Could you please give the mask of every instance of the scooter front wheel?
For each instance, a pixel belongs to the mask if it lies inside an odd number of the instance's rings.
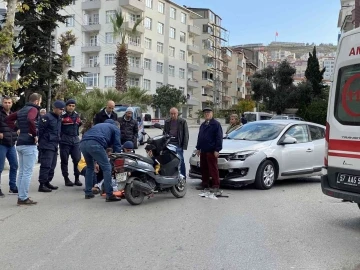
[[[133,185],[132,182],[127,184],[126,183],[125,192],[125,197],[128,202],[132,205],[139,205],[143,202],[145,195],[144,193],[133,189]]]

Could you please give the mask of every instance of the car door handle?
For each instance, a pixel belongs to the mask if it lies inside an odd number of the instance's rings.
[[[313,152],[313,149],[307,149],[306,152]]]

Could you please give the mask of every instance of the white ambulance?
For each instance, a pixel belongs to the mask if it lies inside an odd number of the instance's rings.
[[[329,196],[357,203],[360,209],[360,28],[344,33],[339,42],[333,80],[330,91],[328,106],[326,132],[326,151],[324,161],[324,175],[322,176],[321,183],[323,193]]]

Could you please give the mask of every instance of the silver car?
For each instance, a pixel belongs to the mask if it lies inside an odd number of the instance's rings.
[[[255,183],[255,186],[260,189],[270,189],[274,184],[275,180],[321,175],[325,150],[325,126],[313,123],[294,120],[265,120],[248,123],[240,128],[230,133],[223,141],[223,148],[220,154],[218,161],[220,179],[222,185],[241,186]],[[189,160],[190,164],[189,176],[193,178],[201,178],[200,165],[200,159],[194,152]]]

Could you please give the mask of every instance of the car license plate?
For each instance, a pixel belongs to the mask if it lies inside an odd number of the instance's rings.
[[[123,172],[125,173],[120,173],[116,174],[116,179],[118,183],[121,182],[123,182],[127,180],[127,172]]]
[[[349,175],[345,174],[338,174],[337,181],[338,184],[341,184],[351,186],[357,187],[360,186],[360,176]]]

